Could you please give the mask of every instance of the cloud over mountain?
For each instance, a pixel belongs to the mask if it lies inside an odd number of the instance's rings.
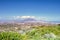
[[[60,18],[58,17],[51,17],[39,16],[9,16],[1,17],[0,15],[0,20],[18,20],[31,18],[33,19],[46,21],[55,21],[60,20]],[[56,20],[53,20],[54,19]]]
[[[22,16],[19,18],[25,18],[23,19],[28,18],[37,18],[34,16]]]

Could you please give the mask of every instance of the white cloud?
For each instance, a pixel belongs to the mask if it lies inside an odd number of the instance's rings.
[[[34,16],[13,16],[10,18],[17,20],[15,19],[19,19],[22,18],[20,19],[32,18],[37,18]]]
[[[16,20],[17,19],[21,19],[32,18],[39,20],[50,20],[46,17],[43,17],[39,16],[41,17],[31,16],[10,16],[12,17],[8,17],[8,19],[12,19]]]
[[[18,19],[22,19],[31,18],[35,18],[35,16],[9,16],[4,18],[14,20]]]
[[[4,19],[15,20],[20,18],[20,16],[8,16],[3,18],[6,18]]]
[[[32,18],[39,20],[51,21],[59,21],[60,19],[60,17],[50,17],[38,16],[9,16],[5,17],[0,17],[0,19],[7,19],[12,20],[21,19]]]
[[[35,18],[35,16],[22,16],[19,18]]]
[[[20,19],[20,16],[13,16],[13,19]]]

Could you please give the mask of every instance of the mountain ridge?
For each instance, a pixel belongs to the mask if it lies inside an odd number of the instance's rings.
[[[27,19],[23,19],[11,20],[0,20],[0,23],[6,23],[4,22],[9,23],[10,21],[10,23],[14,22],[18,22],[22,23],[27,22],[41,22],[46,23],[44,22],[51,23],[60,23],[60,21],[51,21],[39,20],[32,18],[25,18]]]

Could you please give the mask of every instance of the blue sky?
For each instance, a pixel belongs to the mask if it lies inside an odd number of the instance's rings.
[[[46,20],[53,21],[60,21],[60,0],[0,0],[0,19],[5,19],[6,18],[8,19],[14,17],[12,16],[16,16],[17,19],[17,16],[34,16],[38,19]],[[6,17],[10,17],[8,18]]]

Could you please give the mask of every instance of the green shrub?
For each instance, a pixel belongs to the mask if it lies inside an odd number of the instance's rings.
[[[1,32],[0,35],[0,40],[22,40],[21,34],[14,32]]]

